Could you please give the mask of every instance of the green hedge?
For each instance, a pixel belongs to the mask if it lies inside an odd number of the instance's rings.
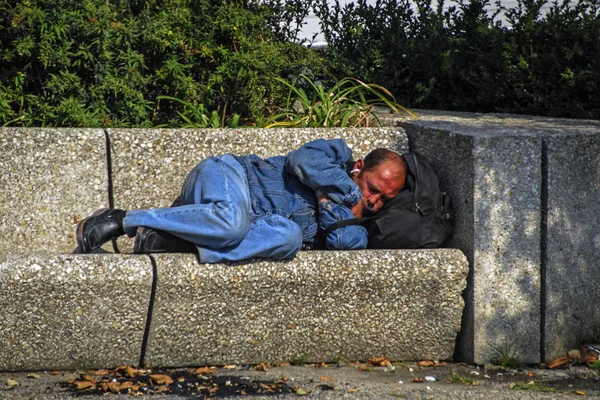
[[[457,6],[444,8],[442,2],[434,3],[430,0],[415,0],[413,8],[407,1],[379,0],[372,6],[364,0],[342,7],[338,4],[327,9],[322,0],[318,12],[324,22],[324,33],[329,44],[328,55],[336,66],[338,75],[349,75],[365,81],[384,85],[394,93],[400,103],[409,107],[486,112],[505,112],[567,117],[600,119],[600,29],[599,2],[595,0],[554,2],[545,16],[539,12],[546,0],[520,0],[514,9],[499,9],[506,13],[506,22],[501,25],[496,15],[488,16],[484,8],[491,3],[485,0],[459,1]]]
[[[554,3],[544,17],[539,10],[546,0],[518,0],[517,8],[506,10],[506,24],[484,12],[490,0],[459,1],[457,6],[446,8],[441,0],[396,1],[376,0],[373,6],[359,0],[354,5],[326,7],[327,0],[133,0],[128,2],[115,0],[0,0],[0,126],[45,126],[142,127],[183,124],[179,113],[216,112],[223,123],[229,120],[248,125],[264,123],[276,106],[285,106],[289,89],[276,78],[289,79],[303,74],[332,88],[337,81],[349,76],[390,89],[399,103],[408,107],[487,112],[505,112],[568,117],[600,119],[600,33],[599,0]],[[299,24],[312,7],[323,21],[323,30],[330,47],[325,52],[315,52],[296,44]]]
[[[275,78],[299,74],[308,68],[317,73],[323,69],[319,55],[289,41],[298,33],[293,24],[282,26],[279,22],[287,19],[291,22],[307,8],[290,9],[281,1],[149,0],[118,1],[114,0],[3,0],[0,4],[0,125],[41,126],[138,127],[182,123],[176,112],[183,109],[181,102],[157,100],[158,96],[171,96],[193,105],[204,105],[206,109],[218,111],[221,116],[239,114],[248,124],[262,117],[273,104],[282,104],[287,91]]]

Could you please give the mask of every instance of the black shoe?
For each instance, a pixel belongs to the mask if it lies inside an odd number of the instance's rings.
[[[156,230],[145,227],[139,227],[136,233],[133,252],[137,254],[162,253],[195,253],[197,250],[194,244],[188,241],[163,231]]]
[[[122,226],[122,221],[125,217],[126,211],[118,209],[105,208],[97,211],[89,217],[84,219],[78,223],[76,234],[77,243],[81,253],[90,253],[101,247],[105,243],[120,236],[126,234]]]

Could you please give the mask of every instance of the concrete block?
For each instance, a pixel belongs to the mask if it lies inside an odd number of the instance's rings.
[[[77,222],[97,209],[108,206],[106,148],[104,131],[95,129],[0,128],[0,170],[2,174],[2,184],[0,188],[0,230],[2,237],[0,244],[0,252],[26,253],[31,252],[70,253],[76,247],[75,230]]]
[[[468,288],[465,293],[466,306],[462,329],[457,345],[457,358],[469,362],[484,363],[494,359],[500,350],[510,349],[518,354],[522,361],[532,363],[540,362],[541,278],[540,274],[541,160],[541,138],[515,131],[510,123],[506,126],[499,123],[485,122],[469,114],[423,116],[421,121],[402,123],[408,133],[411,149],[419,152],[431,160],[439,174],[442,185],[455,200],[457,218],[455,232],[445,245],[463,249],[471,265]]]
[[[461,292],[465,288],[468,263],[460,250],[415,250],[407,251],[299,252],[295,259],[285,262],[257,261],[229,264],[201,264],[191,255],[155,255],[158,280],[145,361],[152,366],[168,366],[295,361],[328,362],[341,358],[349,360],[364,360],[378,356],[386,356],[393,360],[450,359],[453,355],[456,334],[459,329],[463,306]]]
[[[242,130],[226,129],[181,130],[169,129],[138,129],[109,130],[113,175],[114,203],[117,208],[134,209],[168,207],[178,195],[184,180],[190,170],[203,159],[211,156],[230,153],[241,155],[246,154],[256,154],[262,157],[283,155],[309,141],[319,138],[344,138],[352,149],[355,158],[362,158],[370,151],[378,147],[392,148],[402,153],[408,149],[408,141],[403,131],[397,128],[371,128],[367,129],[343,128],[328,129],[246,129]],[[119,238],[118,243],[120,251],[131,252],[133,240],[125,238]]]
[[[544,320],[545,334],[544,350],[546,361],[563,356],[571,349],[580,347],[582,343],[598,343],[600,338],[600,122],[596,128],[596,132],[580,132],[576,134],[557,134],[545,138],[545,156],[547,187],[547,215],[546,219],[547,240],[545,246],[546,263],[545,268],[545,295],[546,299]]]
[[[68,370],[115,367],[121,365],[134,365],[139,364],[152,286],[152,266],[148,256],[80,255],[48,255],[0,254],[0,360],[0,370]]]
[[[499,114],[458,113],[441,111],[420,111],[421,121],[401,121],[398,125],[406,129],[411,149],[420,152],[432,161],[444,186],[457,202],[457,229],[446,245],[464,250],[471,264],[462,329],[457,344],[457,358],[469,362],[484,363],[494,358],[497,349],[512,349],[525,363],[536,363],[564,355],[568,350],[587,338],[597,341],[600,334],[599,296],[597,288],[600,233],[600,147],[599,142],[600,122]]]

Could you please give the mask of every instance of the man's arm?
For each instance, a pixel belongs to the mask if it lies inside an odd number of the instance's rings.
[[[328,140],[320,139],[308,143],[296,150],[289,153],[285,163],[285,169],[299,178],[301,182],[316,192],[318,191],[334,202],[351,208],[361,201],[362,195],[358,187],[347,173],[345,167],[345,163],[352,160],[352,152],[343,140],[339,139]]]
[[[352,161],[352,152],[342,139],[327,140],[319,139],[308,143],[288,155],[285,165],[287,171],[297,176],[301,182],[314,190],[318,199],[319,228],[324,232],[329,225],[341,220],[351,219],[362,215],[362,193],[356,184],[346,171],[346,162]],[[362,249],[366,248],[368,240],[366,228],[359,225],[352,225],[334,230],[325,237],[325,248],[342,250],[351,249]]]
[[[368,234],[366,228],[360,225],[350,225],[333,230],[325,238],[325,245],[326,249],[336,250],[345,250],[366,249],[368,242]],[[338,221],[356,218],[352,210],[343,205],[329,201],[324,195],[319,197],[319,228],[322,232],[326,232],[327,227]]]

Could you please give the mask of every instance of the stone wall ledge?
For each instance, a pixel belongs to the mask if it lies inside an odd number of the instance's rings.
[[[277,262],[262,260],[225,264],[201,264],[194,255],[169,254],[155,255],[99,254],[85,255],[33,254],[0,254],[0,366],[0,370],[64,370],[106,368],[127,365],[166,367],[305,361],[314,362],[333,362],[340,359],[361,360],[382,356],[395,360],[451,360],[464,306],[461,294],[466,285],[468,263],[461,250],[440,249],[403,251],[303,251],[293,260]]]

